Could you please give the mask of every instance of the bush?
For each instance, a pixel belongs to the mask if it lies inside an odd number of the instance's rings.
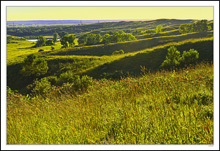
[[[92,77],[86,76],[88,75],[82,76],[82,78],[80,78],[80,76],[77,75],[75,78],[74,85],[75,90],[86,90],[92,83]]]
[[[47,40],[46,43],[47,46],[50,46],[54,44],[53,41],[54,40]]]
[[[66,90],[67,88],[69,92],[71,88],[73,90],[71,91],[76,91],[80,90],[82,91],[87,89],[92,83],[92,77],[87,76],[87,75],[81,77],[81,79],[79,75],[73,75],[72,72],[66,72],[60,75],[62,76],[60,77],[63,82],[64,82],[63,86],[64,86]],[[70,84],[65,84],[68,83]]]
[[[37,52],[41,52],[45,50],[41,49]]]
[[[175,46],[170,46],[172,47],[168,48],[168,53],[165,60],[164,61],[161,65],[161,67],[165,68],[169,68],[173,69],[179,65],[180,64],[179,61],[180,57],[180,53]]]
[[[34,95],[46,95],[44,94],[48,93],[48,91],[52,89],[51,83],[49,82],[47,78],[43,78],[39,80],[37,79],[35,80],[33,84],[27,86],[29,87],[27,87],[30,91],[31,89],[31,93]]]
[[[124,51],[122,50],[118,50],[120,51],[115,51],[111,54],[113,55],[124,54]]]
[[[11,90],[11,89],[8,85],[7,88],[7,97],[9,97],[13,95],[19,91],[16,90]]]
[[[180,63],[183,65],[187,65],[196,63],[199,58],[199,54],[196,50],[192,49],[188,50],[190,51],[183,51],[182,57],[180,59]]]
[[[66,82],[72,83],[74,80],[74,73],[72,71],[68,71],[64,73],[63,72],[60,76],[60,80],[64,83],[68,83]]]
[[[56,76],[47,76],[49,77],[45,77],[51,84],[52,85],[56,85],[58,81],[58,80]]]
[[[39,76],[43,75],[47,73],[48,69],[47,61],[44,61],[46,60],[42,58],[38,58],[38,56],[34,54],[30,54],[32,55],[28,55],[27,58],[24,59],[23,66],[21,72],[24,76]]]

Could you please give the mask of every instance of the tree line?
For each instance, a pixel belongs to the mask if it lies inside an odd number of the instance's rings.
[[[208,30],[212,30],[212,28],[213,27],[209,26],[209,22],[206,20],[201,20],[194,23],[188,24],[181,24],[179,27],[179,32],[182,34],[194,32],[207,32]]]

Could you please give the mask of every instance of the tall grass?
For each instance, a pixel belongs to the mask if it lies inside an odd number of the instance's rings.
[[[200,65],[188,67],[180,70],[171,72],[165,71],[154,73],[147,73],[143,72],[143,76],[139,78],[126,77],[118,81],[102,80],[94,80],[93,83],[86,92],[72,92],[68,91],[61,93],[58,87],[50,91],[43,97],[38,96],[33,98],[23,96],[16,94],[7,97],[7,144],[213,144],[213,64],[200,64]]]

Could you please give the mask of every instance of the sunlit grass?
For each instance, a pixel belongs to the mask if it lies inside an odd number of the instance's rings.
[[[213,92],[212,88],[213,72],[213,64],[201,64],[194,67],[189,67],[180,71],[172,72],[164,71],[153,74],[149,73],[143,73],[143,77],[137,78],[128,77],[118,81],[102,80],[98,81],[94,80],[92,85],[86,93],[75,95],[71,92],[60,94],[58,90],[53,90],[47,94],[46,98],[39,97],[31,98],[15,95],[7,98],[7,144],[213,144]]]

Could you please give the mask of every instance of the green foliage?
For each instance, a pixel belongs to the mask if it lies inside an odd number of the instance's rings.
[[[52,88],[51,84],[48,80],[47,78],[43,78],[39,80],[37,79],[35,80],[33,84],[29,85],[28,86],[28,90],[30,90],[32,94],[36,96],[37,95],[46,95]]]
[[[176,67],[180,64],[179,61],[180,57],[180,53],[175,46],[170,46],[172,47],[168,48],[168,53],[165,60],[164,61],[161,65],[161,67],[174,69]]]
[[[32,55],[28,55],[24,60],[23,65],[21,72],[24,76],[38,76],[36,77],[46,74],[48,69],[47,62],[48,61],[44,61],[46,60],[42,58],[38,58],[38,56],[34,54],[30,54]]]
[[[16,92],[17,93],[19,92],[16,90],[12,90],[8,85],[7,88],[7,97],[13,96]]]
[[[95,34],[89,33],[91,34],[86,34],[81,36],[80,38],[79,36],[78,43],[81,45],[92,45],[101,43],[103,39],[101,35],[99,34]]]
[[[157,26],[155,30],[156,30],[156,33],[161,33],[161,32],[163,28],[163,26],[161,24]]]
[[[69,85],[69,86],[73,88],[73,91],[81,90],[85,90],[89,87],[87,86],[90,86],[92,82],[92,77],[87,76],[87,75],[81,77],[81,79],[79,75],[74,75],[73,72],[69,71],[64,73],[63,72],[60,76],[60,80],[61,78],[62,82],[67,83],[73,83]],[[63,86],[65,87],[65,90],[68,84]]]
[[[44,50],[43,49],[39,49],[38,53],[39,52],[43,52]]]
[[[198,51],[197,51],[193,49],[188,50],[190,51],[183,51],[183,53],[181,57],[180,56],[180,60],[179,60],[182,65],[186,65],[193,64],[197,62],[199,58],[199,55]]]
[[[68,43],[69,38],[68,35],[63,36],[60,40],[62,46],[63,44],[62,48],[66,48],[69,47],[69,41]]]
[[[62,38],[66,35],[68,35],[68,32],[64,31],[62,31],[57,34],[61,37],[59,38]]]
[[[188,24],[183,24],[179,26],[179,32],[183,34],[187,33],[196,32],[208,32],[206,31],[211,30],[210,26],[208,26],[208,21],[206,20],[201,20],[194,23]]]
[[[37,43],[36,43],[35,47],[39,47],[44,46],[46,45],[46,41],[47,41],[45,37],[41,36],[39,36],[38,39]]]
[[[68,41],[70,46],[74,46],[75,44],[74,40],[77,38],[73,35],[71,35],[68,37]]]
[[[74,81],[73,80],[74,85],[74,89],[77,90],[82,90],[82,91],[87,89],[92,83],[92,77],[87,76],[87,75],[81,77],[81,79],[79,75],[76,75]]]
[[[127,33],[121,32],[122,33],[116,32],[115,32],[111,35],[107,34],[104,35],[103,42],[106,43],[116,43],[120,42],[129,41],[136,40],[136,39],[131,33]]]
[[[58,33],[56,31],[53,35],[53,41],[54,43],[57,42],[58,37]]]
[[[153,33],[156,33],[156,29],[149,29],[144,32],[146,33],[151,33],[149,34]]]
[[[114,55],[124,54],[124,51],[122,50],[118,50],[120,51],[115,51],[111,54]]]
[[[69,35],[67,35],[63,36],[60,40],[62,46],[63,44],[62,48],[66,48],[70,46],[74,46],[75,45],[74,40],[75,40],[75,36],[73,35],[67,36]]]
[[[72,83],[75,79],[74,73],[72,71],[68,71],[66,72],[61,74],[60,77],[60,78],[63,83],[68,83],[66,82]]]
[[[49,46],[54,45],[53,40],[47,40],[46,42],[46,46]]]
[[[44,78],[47,79],[51,84],[52,85],[56,85],[58,81],[58,80],[57,76],[49,76]]]
[[[52,45],[51,48],[51,50],[54,50],[55,49]]]

